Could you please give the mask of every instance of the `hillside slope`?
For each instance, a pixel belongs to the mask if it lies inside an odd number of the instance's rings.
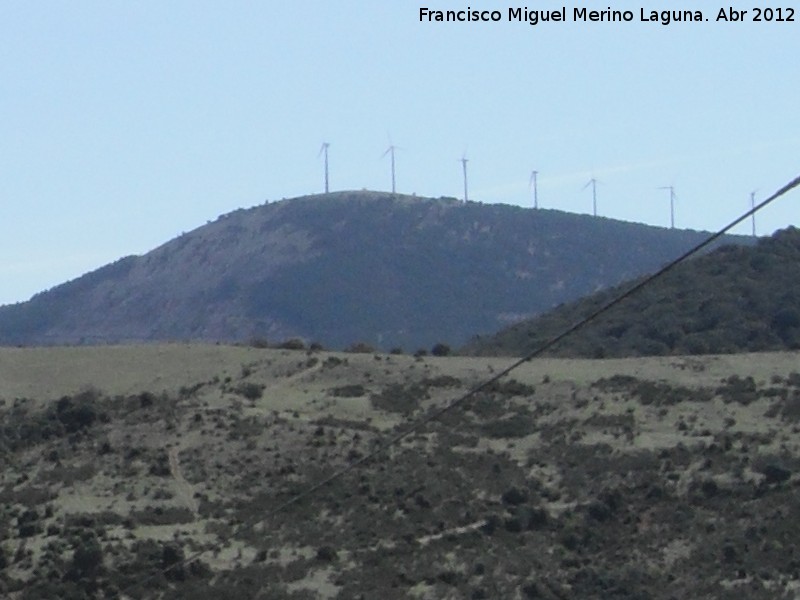
[[[493,330],[597,290],[650,271],[696,243],[704,235],[553,211],[428,199],[371,192],[346,192],[293,199],[235,211],[181,236],[144,255],[128,257],[16,305],[0,307],[0,344],[46,344],[168,340],[240,341],[259,336],[275,340],[295,336],[340,348],[360,340],[384,349],[399,345],[411,351],[440,341],[460,345],[476,332]]]
[[[759,242],[753,247],[728,246],[683,264],[652,285],[626,300],[576,335],[566,338],[550,354],[557,356],[630,356],[743,352],[800,348],[800,229],[789,228]],[[524,355],[592,312],[632,285],[628,283],[560,307],[540,317],[517,324],[488,337],[474,339],[464,349],[464,353],[482,355]]]
[[[509,364],[511,359],[296,352],[210,345],[134,345],[125,347],[3,348],[0,356],[0,596],[12,600],[129,598],[133,599],[350,600],[360,598],[660,600],[679,598],[787,600],[797,595],[800,461],[800,378],[797,353],[611,360],[536,359],[439,419],[429,419],[445,404]],[[370,452],[417,420],[426,420],[419,432],[291,505],[286,502]]]

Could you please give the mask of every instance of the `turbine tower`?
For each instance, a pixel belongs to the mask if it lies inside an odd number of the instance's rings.
[[[752,215],[751,214],[752,223],[752,236],[756,238],[756,232],[755,213],[754,208],[755,210],[755,197],[757,190],[750,193],[750,199],[751,209]]]
[[[466,203],[468,200],[467,172],[467,164],[468,160],[464,154],[460,160],[462,164],[463,169],[464,189],[464,202]]]
[[[594,177],[587,182],[587,184],[581,189],[585,189],[591,185],[592,187],[593,209],[593,214],[596,218],[597,214],[597,200],[596,189],[598,181]]]
[[[388,148],[383,155],[384,158],[388,153],[390,155],[391,165],[391,185],[392,195],[396,194],[395,164],[395,150],[398,148],[392,144],[390,139],[390,144]]]
[[[324,154],[324,186],[325,194],[329,194],[329,172],[328,153],[328,149],[330,145],[328,142],[323,142],[319,152],[318,157]]]
[[[674,204],[676,196],[675,197],[674,186],[663,186],[658,189],[662,189],[669,190],[670,196],[670,228],[674,229],[675,226],[674,221]]]
[[[537,209],[539,208],[538,203],[538,192],[537,179],[538,171],[533,170],[530,177],[529,186],[532,187],[533,191],[534,208]]]

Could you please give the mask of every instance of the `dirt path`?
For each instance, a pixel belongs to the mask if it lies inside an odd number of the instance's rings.
[[[182,500],[184,504],[194,515],[196,520],[199,516],[199,508],[198,503],[194,497],[194,488],[184,477],[181,470],[179,457],[180,447],[176,446],[169,449],[168,455],[169,459],[169,468],[176,485],[177,497]]]
[[[486,519],[482,519],[470,524],[453,528],[434,534],[422,536],[417,538],[417,542],[421,545],[426,545],[433,541],[441,539],[447,536],[461,535],[478,530],[486,524]]]

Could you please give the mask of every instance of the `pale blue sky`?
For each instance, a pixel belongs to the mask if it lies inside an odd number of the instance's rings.
[[[320,143],[330,142],[331,189],[389,189],[389,158],[381,158],[391,139],[397,146],[397,191],[433,196],[462,195],[460,156],[468,154],[471,200],[531,205],[528,177],[537,168],[541,206],[590,213],[591,191],[581,189],[591,177],[597,177],[600,215],[661,225],[669,223],[668,185],[676,186],[678,226],[714,230],[747,208],[752,189],[764,196],[800,173],[800,5],[794,23],[714,23],[719,4],[708,2],[529,2],[530,8],[633,8],[637,19],[631,23],[545,24],[503,23],[421,24],[419,7],[499,9],[505,13],[516,4],[493,0],[468,3],[359,0],[253,1],[57,1],[1,0],[0,13],[0,304],[18,301],[123,256],[139,254],[234,209],[323,190]],[[663,25],[639,22],[639,10],[676,6],[704,10],[710,22]],[[799,222],[797,192],[758,218],[760,234]],[[734,1],[723,4],[750,10],[750,3]]]

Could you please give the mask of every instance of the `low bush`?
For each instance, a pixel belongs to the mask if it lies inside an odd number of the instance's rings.
[[[425,387],[418,384],[412,384],[405,386],[398,384],[391,384],[385,388],[378,394],[373,394],[370,399],[373,408],[386,411],[399,413],[407,415],[419,408],[420,401],[429,397]]]
[[[366,394],[366,390],[364,386],[360,384],[354,384],[352,385],[347,385],[334,388],[330,390],[331,395],[335,397],[343,397],[350,398],[361,397]]]
[[[249,400],[254,401],[259,399],[263,396],[263,392],[266,387],[262,384],[258,384],[250,382],[242,382],[233,391],[237,394]]]

